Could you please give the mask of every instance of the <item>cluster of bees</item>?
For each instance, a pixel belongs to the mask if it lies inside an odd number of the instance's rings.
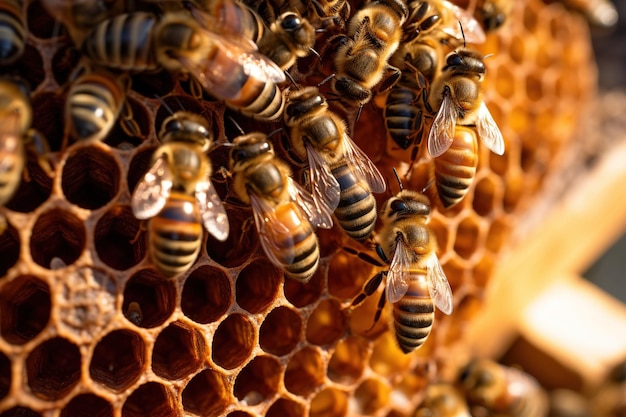
[[[387,93],[385,117],[389,137],[403,149],[413,148],[413,160],[425,136],[429,156],[435,160],[435,187],[444,209],[457,204],[469,189],[477,166],[477,137],[496,154],[504,153],[504,141],[483,100],[484,57],[465,44],[483,42],[487,32],[503,24],[510,2],[481,1],[474,5],[475,15],[444,0],[369,0],[354,13],[346,0],[247,3],[234,0],[142,1],[125,11],[125,2],[110,3],[94,0],[40,0],[49,13],[64,26],[84,59],[69,79],[65,108],[66,140],[103,141],[121,116],[125,131],[137,132],[124,97],[130,86],[127,74],[165,69],[189,80],[200,101],[206,92],[247,117],[268,122],[282,121],[289,138],[290,152],[309,165],[305,186],[294,180],[290,166],[276,155],[270,135],[263,132],[244,133],[222,145],[231,147],[229,166],[224,175],[232,178],[232,189],[240,201],[251,206],[254,221],[265,255],[291,278],[305,283],[316,271],[320,258],[316,228],[331,228],[334,219],[348,235],[361,243],[370,240],[378,217],[383,225],[373,241],[384,271],[372,277],[353,304],[359,304],[385,281],[376,321],[385,303],[393,304],[396,336],[401,349],[407,353],[422,345],[431,330],[435,306],[448,315],[453,306],[451,289],[437,258],[435,236],[428,226],[431,203],[423,191],[404,190],[398,176],[401,192],[385,201],[378,215],[374,194],[386,191],[387,181],[367,155],[350,139],[345,116],[355,112],[357,123],[361,109],[377,94]],[[229,236],[228,215],[212,183],[213,167],[207,154],[215,143],[211,127],[204,116],[180,109],[164,120],[158,136],[162,144],[154,153],[151,166],[132,194],[131,207],[137,219],[149,219],[148,234],[151,259],[163,276],[171,278],[186,272],[198,257],[204,229],[221,242]],[[34,148],[45,166],[47,151],[42,137],[32,130],[28,94],[15,79],[5,77],[0,84],[2,116],[0,138],[0,205],[9,201],[22,178],[26,148]],[[19,59],[25,43],[26,26],[22,0],[3,2],[0,22],[6,30],[2,31],[0,64],[8,65]],[[320,67],[330,66],[333,74],[316,86],[301,86],[290,72],[297,60],[311,54],[318,55]],[[327,88],[339,110],[332,110],[321,88]],[[319,54],[314,48],[319,31],[326,39]]]

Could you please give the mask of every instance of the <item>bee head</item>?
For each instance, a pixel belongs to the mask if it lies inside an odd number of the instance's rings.
[[[316,87],[308,87],[302,90],[294,90],[289,95],[289,100],[285,108],[285,120],[288,125],[296,123],[298,118],[316,109],[321,109],[327,107],[326,99],[321,95]]]
[[[450,52],[446,59],[446,64],[442,70],[445,72],[447,71],[453,73],[474,73],[481,76],[485,74],[485,66],[483,60],[483,56],[476,51],[468,49],[460,49],[462,50]]]
[[[197,144],[208,149],[212,140],[213,136],[212,132],[209,128],[207,120],[203,117],[197,114],[185,111],[178,111],[164,120],[159,133],[159,137],[162,143],[174,141],[189,142]]]
[[[273,156],[274,152],[271,143],[267,140],[267,136],[264,134],[259,132],[256,132],[237,137],[233,141],[234,146],[230,153],[231,167],[234,167],[252,160],[264,154]]]
[[[430,216],[430,203],[427,197],[422,194],[409,190],[403,190],[394,197],[393,197],[386,202],[382,210],[383,214],[389,217],[402,218],[409,216]]]

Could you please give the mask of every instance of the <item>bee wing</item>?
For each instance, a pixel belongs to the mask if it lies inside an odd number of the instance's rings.
[[[295,244],[289,229],[276,216],[274,208],[262,198],[251,192],[249,195],[256,227],[261,245],[269,260],[277,266],[281,267],[285,264],[290,264],[296,256],[294,250]],[[279,259],[276,254],[281,254],[282,259]]]
[[[319,206],[320,203],[325,204],[330,212],[333,212],[339,203],[340,197],[340,187],[338,182],[332,173],[327,163],[315,148],[307,144],[306,146],[307,154],[311,175],[311,186],[313,198]]]
[[[170,169],[169,164],[165,156],[161,156],[155,162],[139,183],[133,193],[131,201],[131,207],[136,218],[141,219],[145,219],[153,217],[159,213],[164,207],[172,189],[172,173]]]
[[[450,94],[444,91],[442,102],[431,127],[428,138],[428,151],[432,158],[438,157],[448,150],[453,142],[454,132],[456,124],[456,106]]]
[[[451,10],[459,24],[453,24],[443,28],[442,31],[458,40],[464,40],[468,43],[479,44],[486,42],[486,35],[479,22],[475,19],[473,15],[466,10],[447,1],[444,1],[446,8]],[[461,31],[461,25],[463,29]]]
[[[385,179],[384,178],[378,169],[370,159],[353,141],[347,134],[344,134],[343,139],[343,149],[344,157],[348,162],[353,167],[360,177],[364,179],[368,184],[371,192],[376,193],[381,193],[385,191],[386,187]]]
[[[430,296],[433,300],[435,305],[444,313],[448,315],[452,313],[453,307],[453,298],[450,286],[446,276],[438,260],[437,255],[433,252],[426,261],[428,286]]]
[[[495,122],[486,105],[485,102],[482,102],[477,114],[476,126],[478,134],[484,144],[493,152],[499,155],[503,155],[505,148],[504,140],[500,130]]]
[[[392,258],[387,276],[386,287],[386,292],[387,302],[394,303],[398,301],[406,294],[408,287],[412,253],[411,248],[407,245],[403,239],[396,239],[396,246],[393,258]]]
[[[292,201],[294,201],[307,216],[310,223],[316,227],[328,229],[332,227],[332,211],[323,200],[318,201],[304,188],[290,178],[288,178],[288,190]]]
[[[196,186],[195,196],[201,215],[203,224],[208,232],[220,241],[225,241],[229,233],[229,225],[227,215],[224,206],[215,189],[210,179],[208,178],[204,181],[200,181]]]

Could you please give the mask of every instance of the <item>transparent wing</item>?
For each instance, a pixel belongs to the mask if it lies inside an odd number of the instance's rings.
[[[444,1],[444,5],[454,14],[457,22],[442,29],[443,32],[459,40],[464,40],[464,36],[467,43],[480,44],[484,43],[486,39],[486,35],[479,22],[475,19],[473,15],[466,10],[447,1]],[[463,29],[461,32],[460,24]]]
[[[153,217],[160,212],[165,205],[172,188],[172,174],[169,165],[165,156],[161,156],[155,162],[137,186],[132,196],[131,203],[131,207],[136,218],[141,219],[145,219]]]
[[[332,227],[332,210],[328,207],[324,201],[316,201],[308,191],[290,178],[288,178],[288,190],[291,200],[296,203],[299,208],[306,214],[309,221],[313,226],[321,228],[328,229]]]
[[[503,154],[505,149],[504,140],[501,132],[494,120],[487,107],[484,101],[482,102],[477,114],[476,126],[478,134],[484,144],[493,152],[499,155]]]
[[[453,307],[453,298],[451,289],[446,276],[439,262],[436,254],[432,252],[426,261],[428,286],[430,296],[433,300],[435,305],[444,313],[448,315],[452,313]]]
[[[275,209],[262,198],[251,192],[250,199],[254,218],[261,245],[269,260],[276,265],[280,267],[286,264],[291,264],[295,257],[295,253],[294,249],[295,245],[291,232],[277,217]]]
[[[389,270],[387,275],[386,288],[386,292],[387,302],[394,303],[400,300],[407,293],[409,279],[412,253],[411,248],[407,245],[403,239],[397,239],[394,255],[391,261]]]
[[[306,148],[311,177],[311,188],[313,197],[318,205],[322,202],[326,205],[331,212],[338,206],[340,198],[340,186],[336,179],[333,175],[327,163],[315,148],[307,144]]]
[[[432,158],[438,157],[448,150],[453,142],[454,132],[456,124],[456,106],[450,94],[444,91],[441,105],[433,121],[428,138],[428,151]]]
[[[224,241],[228,238],[229,230],[229,225],[227,215],[224,206],[215,189],[210,179],[208,178],[204,181],[200,181],[196,186],[195,196],[201,215],[203,223],[207,231],[219,241]]]
[[[343,146],[344,158],[352,165],[359,176],[365,180],[368,184],[371,192],[376,193],[381,193],[385,191],[386,187],[385,179],[384,178],[378,169],[370,159],[353,141],[347,134],[344,134],[343,139]]]

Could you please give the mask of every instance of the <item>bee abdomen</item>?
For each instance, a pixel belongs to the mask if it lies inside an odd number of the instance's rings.
[[[332,172],[340,186],[340,199],[339,204],[334,213],[341,226],[349,236],[357,240],[364,240],[368,238],[374,228],[377,216],[375,199],[367,187],[363,185],[350,169],[346,163],[333,169]]]
[[[459,203],[465,196],[474,179],[478,163],[476,138],[474,132],[468,129],[457,126],[453,143],[449,149],[439,157],[434,159],[435,176],[438,194],[443,205],[447,208]]]
[[[320,255],[317,237],[311,230],[310,234],[296,244],[295,250],[297,254],[292,262],[284,266],[286,273],[291,278],[303,282],[308,281],[313,275],[317,269]]]
[[[84,43],[84,51],[95,63],[109,67],[131,71],[142,71],[158,69],[159,65],[155,57],[152,39],[153,29],[157,21],[155,16],[149,13],[137,12],[128,14],[122,14],[101,23],[90,32]]]
[[[403,352],[408,353],[421,346],[427,339],[431,331],[434,318],[434,306],[430,298],[418,297],[413,297],[409,295],[405,295],[399,302],[395,304],[393,313],[395,333],[399,345]]]
[[[22,2],[19,0],[8,0],[0,3],[0,65],[6,65],[11,63],[18,59],[22,54],[25,44],[26,33],[25,20],[22,10]]]
[[[406,149],[413,144],[415,138],[417,141],[416,146],[421,142],[421,134],[416,134],[422,124],[422,111],[413,104],[420,98],[415,91],[400,85],[396,85],[390,92],[387,98],[384,115],[387,129],[389,135],[402,149]]]
[[[285,101],[280,89],[275,83],[268,81],[262,83],[258,80],[250,77],[244,85],[242,89],[243,93],[241,97],[249,99],[246,101],[238,102],[230,102],[240,109],[243,114],[253,118],[265,120],[274,120],[282,116],[285,104]],[[249,85],[256,83],[260,85]],[[248,91],[253,89],[255,91]]]

